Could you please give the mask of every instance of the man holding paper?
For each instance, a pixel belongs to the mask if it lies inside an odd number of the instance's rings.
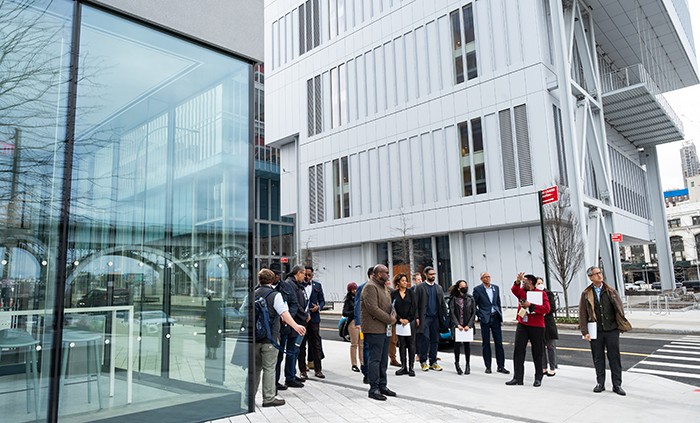
[[[526,275],[522,272],[517,275],[511,291],[519,299],[519,306],[517,316],[518,323],[516,328],[513,359],[514,365],[514,378],[504,384],[509,385],[523,385],[524,371],[524,363],[528,341],[530,341],[535,370],[535,379],[533,386],[540,387],[543,375],[541,371],[542,367],[542,359],[544,348],[544,334],[545,328],[544,315],[550,311],[550,305],[547,296],[541,291],[535,290],[536,279],[535,275]]]
[[[585,340],[590,341],[591,350],[595,367],[597,383],[592,392],[600,393],[605,390],[605,354],[607,353],[613,385],[613,391],[619,395],[623,396],[627,394],[622,388],[622,371],[619,342],[619,334],[632,329],[624,314],[624,310],[621,299],[616,290],[605,283],[601,270],[594,266],[587,269],[587,275],[592,284],[582,291],[579,306],[579,328]]]

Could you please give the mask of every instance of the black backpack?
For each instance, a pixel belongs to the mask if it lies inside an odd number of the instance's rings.
[[[261,342],[267,340],[278,350],[282,351],[284,349],[272,338],[271,321],[267,303],[267,298],[276,291],[272,290],[263,296],[256,296],[254,303],[254,313],[255,319],[253,328],[254,332],[255,342]]]

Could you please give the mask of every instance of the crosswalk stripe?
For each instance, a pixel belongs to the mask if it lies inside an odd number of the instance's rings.
[[[696,350],[700,350],[700,344],[699,346],[695,346],[679,345],[673,344],[671,345],[667,345],[667,346],[675,348],[686,349]]]
[[[671,376],[695,379],[700,379],[700,374],[691,374],[679,372],[666,371],[662,370],[650,369],[646,369],[635,367],[629,369],[628,372],[642,373],[656,375],[667,376]]]
[[[693,351],[679,350],[669,349],[670,346],[666,346],[656,351],[658,352],[671,353],[681,354],[700,355],[700,352]]]
[[[694,361],[700,362],[700,357],[689,357],[677,356],[663,355],[653,354],[648,357],[651,358],[661,359],[672,360]]]
[[[658,366],[667,367],[673,367],[689,369],[695,369],[700,370],[700,365],[695,365],[679,363],[673,363],[657,361],[644,360],[636,365]]]
[[[680,341],[674,341],[670,343],[673,345],[681,345],[696,346],[700,347],[700,342],[696,342]]]

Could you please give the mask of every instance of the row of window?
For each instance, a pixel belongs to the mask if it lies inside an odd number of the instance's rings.
[[[667,221],[669,229],[680,228],[681,226],[681,219],[679,218],[673,218],[675,219],[670,219]],[[692,226],[696,226],[700,225],[700,216],[692,216]]]
[[[439,91],[456,83],[464,82],[465,78],[472,79],[478,76],[472,5],[470,4],[447,15],[442,16],[402,35],[377,46],[370,50],[307,80],[307,104],[308,136],[313,136],[409,102]]]
[[[613,194],[616,206],[622,209],[641,217],[648,219],[650,218],[647,199],[647,192],[645,183],[646,179],[645,171],[638,165],[614,148],[609,145],[609,153],[612,175],[612,182]]]
[[[308,173],[310,224],[325,221],[324,173],[332,172],[333,219],[399,209],[454,198],[460,195],[467,197],[486,193],[488,185],[483,118],[477,117],[457,124],[390,143],[309,167]],[[498,129],[494,128],[494,132],[485,135],[494,139],[491,145],[498,145],[495,139],[500,140],[504,188],[509,189],[533,185],[533,178],[526,104],[498,111]],[[412,172],[405,164],[421,163],[421,172]],[[459,161],[453,159],[458,148],[460,152]],[[455,181],[453,175],[461,174],[461,181]]]
[[[319,46],[324,42],[340,36],[355,27],[381,14],[400,3],[400,0],[307,0],[272,23],[271,65],[273,69],[286,64]]]

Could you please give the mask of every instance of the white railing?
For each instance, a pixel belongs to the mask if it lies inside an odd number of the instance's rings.
[[[683,132],[683,124],[662,94],[662,92],[655,81],[641,64],[636,64],[624,68],[601,75],[602,92],[604,94],[619,90],[636,85],[641,84],[645,86],[651,95],[653,95],[661,107],[681,132]]]

